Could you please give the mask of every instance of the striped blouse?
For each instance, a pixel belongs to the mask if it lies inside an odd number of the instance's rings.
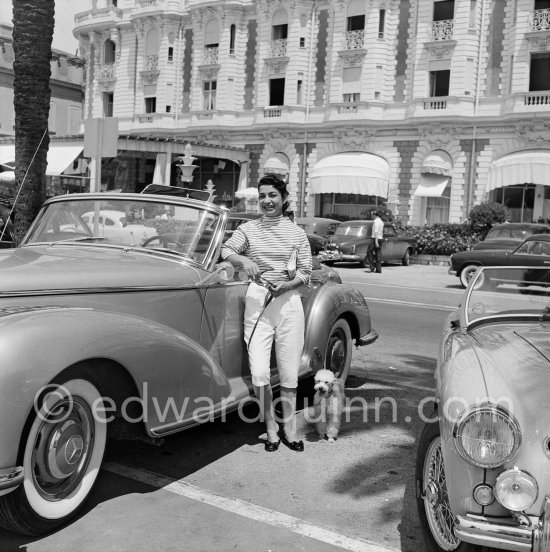
[[[246,255],[257,264],[265,279],[273,283],[281,281],[289,281],[289,277],[287,267],[293,248],[297,248],[296,274],[305,284],[309,283],[312,269],[312,259],[310,246],[305,232],[283,215],[276,217],[263,217],[246,222],[238,227],[222,247],[221,254],[224,261],[232,254]]]

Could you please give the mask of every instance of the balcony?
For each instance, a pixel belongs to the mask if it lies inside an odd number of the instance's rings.
[[[198,68],[201,73],[203,79],[211,80],[216,78],[221,65],[218,64],[219,48],[218,46],[209,46],[204,49],[202,57],[202,64]]]
[[[158,76],[160,75],[160,71],[158,69],[158,55],[148,55],[145,59],[145,69],[140,72],[145,84],[149,85],[156,84],[158,80]]]
[[[432,21],[425,44],[425,46],[432,55],[436,57],[445,57],[451,54],[456,44],[456,40],[453,40],[454,24],[454,19],[446,20]]]
[[[344,36],[344,40],[343,49],[338,52],[343,61],[345,66],[354,66],[361,65],[365,56],[367,51],[364,47],[364,40],[365,30],[355,30],[353,31],[347,31]]]
[[[79,13],[75,15],[75,25],[74,32],[76,33],[88,30],[108,29],[119,24],[121,22],[123,15],[123,10],[112,6],[109,7],[93,9],[88,11]]]
[[[271,58],[284,57],[287,55],[287,39],[276,39],[271,41]]]
[[[550,49],[550,9],[542,9],[540,10],[534,10],[529,12],[528,21],[528,30],[525,34],[526,38],[532,43],[531,48],[533,49],[546,50]]]
[[[97,79],[103,91],[112,91],[116,82],[116,67],[114,63],[104,64],[100,67],[98,72]]]

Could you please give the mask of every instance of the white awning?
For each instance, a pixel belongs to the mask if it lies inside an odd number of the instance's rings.
[[[424,173],[443,175],[450,177],[452,176],[452,159],[449,154],[442,150],[433,150],[424,160],[421,172]]]
[[[15,171],[11,171],[7,170],[9,171],[4,171],[0,173],[0,182],[7,183],[14,183],[15,181]]]
[[[80,145],[66,145],[56,144],[54,145],[50,144],[47,155],[47,164],[46,175],[51,176],[55,176],[59,175],[65,171],[81,153],[83,150],[83,143]]]
[[[450,180],[448,176],[437,174],[421,174],[421,180],[419,185],[416,189],[414,193],[415,196],[426,197],[441,197]]]
[[[7,166],[13,168],[15,161],[15,144],[4,144],[0,146],[0,165]]]
[[[268,158],[264,164],[264,174],[272,173],[286,176],[290,173],[289,161],[286,155],[280,153],[276,153],[269,158]]]
[[[329,156],[317,162],[311,172],[310,177],[310,193],[314,194],[325,193],[344,193],[369,195],[387,198],[389,179],[389,165],[387,161],[378,155],[360,152],[346,152]]]
[[[536,150],[527,151],[510,154],[498,159],[491,164],[487,183],[486,192],[493,190],[500,187],[529,183],[550,186],[550,151]]]

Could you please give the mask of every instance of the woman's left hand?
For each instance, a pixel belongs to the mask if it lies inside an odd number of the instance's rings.
[[[282,282],[278,282],[275,284],[269,287],[269,291],[271,292],[273,296],[277,297],[288,291],[292,289],[292,287],[291,282],[283,281]]]

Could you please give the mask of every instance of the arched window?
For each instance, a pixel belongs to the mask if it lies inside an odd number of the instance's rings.
[[[146,62],[146,70],[156,70],[158,67],[159,38],[159,36],[157,29],[151,29],[148,33],[146,39],[146,46],[145,50]]]
[[[103,54],[103,62],[106,64],[111,64],[115,63],[116,53],[116,45],[112,40],[108,39],[104,41]]]
[[[205,41],[204,43],[206,48],[218,47],[219,43],[219,36],[220,34],[218,21],[215,19],[211,19],[207,24],[205,28]]]
[[[353,31],[364,30],[365,26],[365,6],[363,0],[352,0],[349,5],[347,11],[347,31]]]
[[[235,53],[235,44],[236,30],[236,26],[237,25],[233,24],[230,27],[230,37],[229,54],[231,55]]]
[[[274,15],[272,21],[272,40],[287,39],[288,31],[288,18],[287,14],[285,10],[278,10]]]

